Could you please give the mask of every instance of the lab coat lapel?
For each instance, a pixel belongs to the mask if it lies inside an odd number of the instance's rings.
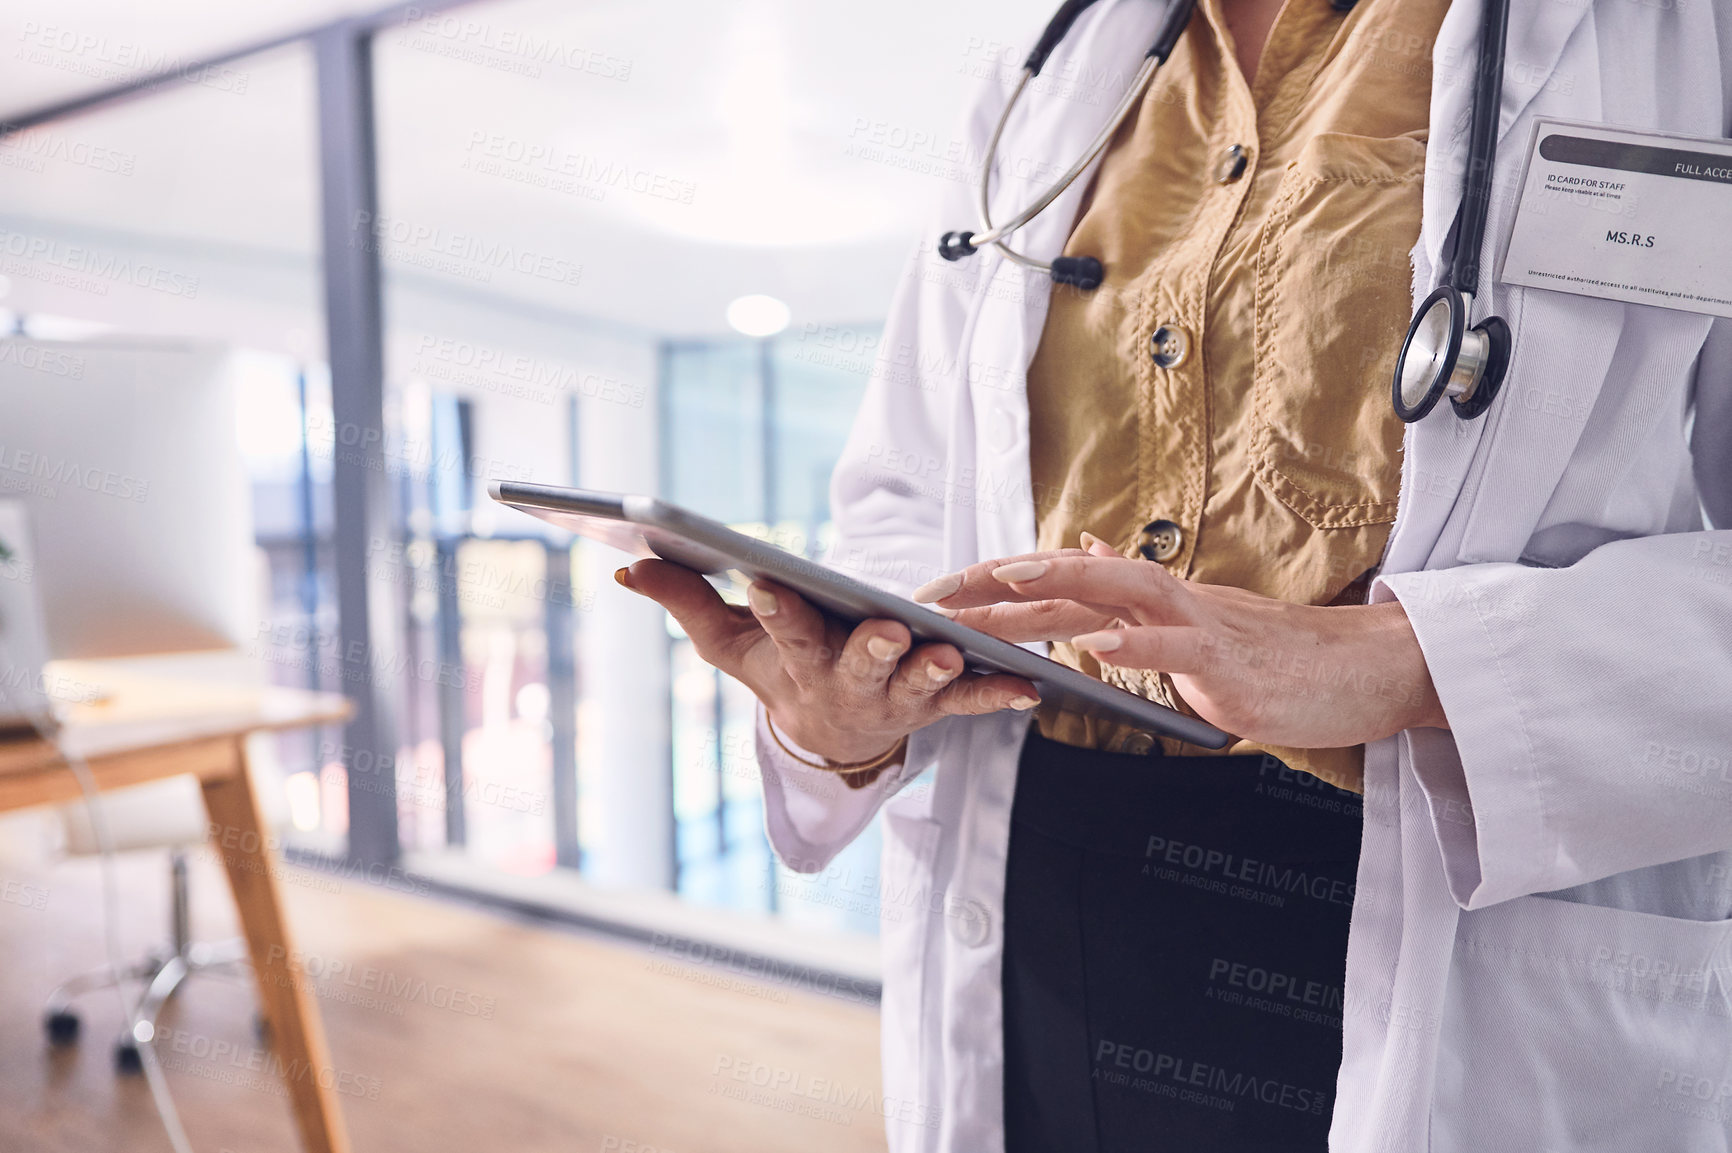
[[[1471,473],[1461,499],[1469,503],[1462,541],[1454,546],[1453,559],[1461,564],[1518,560],[1574,452],[1611,365],[1626,319],[1626,305],[1540,290],[1513,295],[1516,315],[1508,317],[1517,338],[1504,391],[1488,414],[1490,445],[1483,468]]]
[[[1044,327],[1052,284],[1048,275],[1030,270],[988,248],[977,258],[987,285],[964,341],[958,371],[966,374],[969,412],[956,414],[972,431],[968,454],[953,454],[953,461],[971,459],[973,469],[953,473],[952,484],[974,511],[955,510],[950,516],[957,529],[964,515],[973,517],[978,558],[1033,551],[1036,537],[1028,455],[1029,434],[1025,375]],[[991,203],[995,220],[1003,220],[1044,191],[1058,172],[1086,149],[1129,84],[1166,13],[1166,5],[1146,0],[1115,0],[1093,21],[1080,23],[1037,80],[1029,85],[1005,129],[993,175]],[[1062,252],[1099,160],[1009,242],[1018,250],[1047,262]]]
[[[1492,283],[1503,241],[1513,219],[1529,110],[1594,121],[1602,114],[1598,74],[1592,37],[1565,62],[1565,47],[1581,32],[1589,4],[1519,3],[1512,6],[1500,118],[1498,160],[1481,259],[1483,292],[1475,303],[1474,320],[1501,313],[1514,330],[1514,354],[1502,395],[1484,418],[1464,423],[1440,412],[1407,428],[1401,504],[1384,569],[1394,573],[1452,561],[1457,541],[1437,548],[1453,508],[1460,499],[1476,503],[1483,492],[1496,504],[1500,535],[1516,540],[1514,551],[1494,559],[1515,559],[1561,475],[1597,393],[1622,325],[1622,305],[1592,301],[1597,321],[1583,340],[1582,310],[1543,292],[1529,294]],[[1433,97],[1420,244],[1414,253],[1416,305],[1440,280],[1443,246],[1461,199],[1483,0],[1455,0],[1441,27],[1434,53]],[[1473,466],[1486,437],[1494,444],[1518,437],[1525,450],[1492,457],[1481,469]],[[1573,367],[1566,375],[1551,371],[1560,362]],[[1576,420],[1559,419],[1560,409],[1579,414]]]
[[[1693,314],[1500,284],[1492,287],[1490,306],[1509,320],[1516,339],[1505,389],[1483,421],[1482,468],[1466,470],[1459,540],[1441,539],[1430,560],[1435,564],[1520,560],[1588,426],[1638,418],[1644,392],[1676,376],[1695,355],[1708,330],[1708,319]],[[1520,84],[1523,54],[1551,61],[1547,82],[1529,93],[1519,128],[1508,133],[1500,153],[1499,194],[1495,197],[1481,263],[1489,279],[1512,225],[1532,119],[1547,116],[1703,135],[1721,135],[1721,77],[1714,57],[1676,51],[1678,39],[1712,42],[1715,33],[1707,6],[1660,8],[1614,2],[1571,25],[1565,55],[1548,54],[1564,23],[1546,12],[1518,43],[1512,15],[1511,81]],[[1636,81],[1620,60],[1673,60],[1664,80]]]
[[[1591,4],[1517,4],[1512,12],[1500,130],[1499,164],[1481,261],[1484,304],[1475,310],[1476,319],[1495,310],[1510,323],[1515,342],[1502,394],[1483,420],[1484,467],[1466,471],[1460,499],[1469,506],[1461,540],[1448,542],[1431,560],[1432,564],[1518,560],[1574,451],[1606,375],[1624,325],[1626,306],[1620,303],[1494,284],[1503,243],[1513,225],[1531,119],[1523,119],[1519,133],[1510,128],[1545,93],[1534,112],[1594,122],[1604,120]],[[1587,38],[1561,67],[1565,44],[1573,34]]]

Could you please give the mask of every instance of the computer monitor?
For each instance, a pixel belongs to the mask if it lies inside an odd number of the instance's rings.
[[[0,739],[44,728],[53,723],[48,694],[42,676],[48,655],[37,584],[33,542],[26,511],[21,502],[0,498]]]
[[[70,342],[0,338],[0,498],[19,498],[27,506],[51,657],[64,659],[120,656],[234,647],[256,632],[250,491],[239,447],[232,374],[225,349],[197,343],[128,338]]]

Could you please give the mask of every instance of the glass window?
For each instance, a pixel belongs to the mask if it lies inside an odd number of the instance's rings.
[[[674,501],[810,556],[819,556],[831,533],[827,484],[864,390],[865,376],[856,363],[813,358],[817,343],[775,336],[761,341],[736,340],[672,345],[664,356],[666,494]],[[761,788],[754,758],[755,700],[743,686],[700,661],[688,640],[676,634],[672,647],[672,726],[678,891],[693,900],[742,909],[772,911],[806,925],[875,933],[877,825],[822,874],[802,877],[775,863],[764,838]],[[830,343],[869,349],[876,346],[876,329],[850,328],[830,332]]]

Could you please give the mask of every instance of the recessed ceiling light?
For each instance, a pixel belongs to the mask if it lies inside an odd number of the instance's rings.
[[[791,316],[789,307],[777,298],[760,294],[753,294],[737,298],[727,306],[726,318],[730,326],[744,335],[755,337],[767,337],[775,335],[786,328]]]

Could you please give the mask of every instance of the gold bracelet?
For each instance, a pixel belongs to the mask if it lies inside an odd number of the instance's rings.
[[[889,750],[867,761],[848,764],[837,764],[826,761],[813,761],[793,751],[777,732],[772,719],[766,710],[765,717],[766,726],[774,742],[782,752],[797,762],[810,768],[842,775],[857,773],[880,768],[902,754],[907,744],[907,737],[900,738]]]

